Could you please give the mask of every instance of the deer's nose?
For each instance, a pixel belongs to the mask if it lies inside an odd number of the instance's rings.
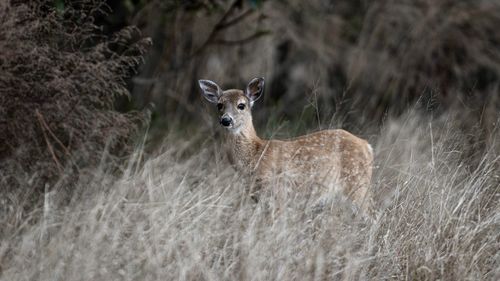
[[[227,127],[231,125],[232,121],[232,119],[231,118],[227,116],[223,116],[220,121],[220,124],[225,127]]]

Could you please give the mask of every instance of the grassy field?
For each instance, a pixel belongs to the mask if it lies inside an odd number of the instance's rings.
[[[356,1],[152,0],[54,0],[6,1],[0,1],[0,280],[456,280],[500,280],[500,50],[500,1],[413,0]],[[316,195],[308,189],[297,193],[280,177],[254,201],[248,194],[253,183],[228,165],[221,146],[222,134],[212,109],[200,95],[197,79],[211,79],[225,89],[245,87],[253,77],[266,77],[266,90],[253,115],[260,136],[285,138],[322,128],[344,128],[370,141],[376,154],[372,185],[376,214],[372,219],[360,216],[349,200],[336,194],[324,209],[318,208]]]
[[[454,121],[457,115],[449,114],[434,119],[421,117],[418,113],[409,113],[400,118],[387,120],[378,135],[370,137],[376,153],[376,164],[372,187],[376,199],[377,219],[370,221],[360,218],[347,200],[338,195],[329,209],[316,213],[307,193],[291,194],[286,198],[277,199],[272,193],[287,186],[276,186],[255,204],[246,193],[248,183],[228,165],[219,154],[221,149],[217,138],[206,137],[207,129],[202,129],[189,140],[171,135],[166,137],[160,154],[145,156],[139,147],[122,176],[116,177],[104,168],[97,168],[91,177],[76,183],[69,203],[63,197],[63,191],[46,192],[41,205],[26,215],[14,205],[4,214],[0,243],[0,280],[333,280],[500,280],[500,164],[499,129],[491,132],[489,140],[481,144],[470,143],[471,136],[457,128]],[[482,145],[484,153],[475,149]]]

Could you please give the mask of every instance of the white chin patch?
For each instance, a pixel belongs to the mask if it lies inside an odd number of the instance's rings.
[[[234,127],[234,125],[232,125],[228,127],[225,128],[228,130],[233,134],[239,134],[240,132],[240,127]]]

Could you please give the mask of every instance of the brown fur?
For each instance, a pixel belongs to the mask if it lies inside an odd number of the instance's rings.
[[[359,206],[366,210],[370,204],[369,186],[372,173],[373,154],[367,141],[357,137],[344,130],[325,130],[287,140],[264,140],[258,137],[253,125],[250,107],[242,111],[237,109],[237,105],[242,102],[248,105],[249,101],[242,90],[226,90],[220,97],[218,102],[224,105],[219,114],[230,113],[238,126],[236,131],[228,132],[226,139],[231,163],[239,170],[245,173],[253,175],[266,186],[270,186],[275,175],[284,175],[298,186],[307,183],[313,183],[321,186],[329,192],[336,191],[341,191]]]

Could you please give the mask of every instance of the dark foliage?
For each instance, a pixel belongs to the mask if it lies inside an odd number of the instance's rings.
[[[498,86],[500,82],[500,53],[497,46],[500,41],[500,33],[495,29],[500,23],[500,4],[496,1],[455,1],[451,0],[425,1],[404,1],[387,0],[377,2],[370,6],[364,18],[364,24],[359,34],[359,41],[354,50],[349,69],[347,71],[349,79],[357,90],[372,93],[373,108],[378,109],[379,116],[385,110],[389,109],[400,113],[410,104],[428,93],[432,93],[433,102],[447,107],[461,102],[468,103],[469,107],[494,106],[498,101]]]
[[[195,81],[201,78],[214,79],[226,88],[243,87],[253,77],[262,76],[266,77],[266,93],[255,113],[255,120],[258,126],[269,125],[271,115],[280,120],[292,120],[294,124],[305,122],[304,128],[314,127],[321,120],[321,127],[342,126],[360,133],[365,125],[376,129],[388,115],[399,115],[419,104],[425,113],[440,114],[456,107],[465,113],[459,121],[467,128],[478,126],[485,132],[491,132],[500,104],[498,89],[500,82],[500,58],[498,50],[500,35],[495,29],[500,23],[500,6],[498,1],[457,1],[449,0],[427,1],[397,1],[393,0],[373,1],[326,0],[296,1],[257,1],[169,1],[149,0],[133,6],[123,19],[125,23],[136,24],[157,43],[148,57],[139,77],[135,78],[132,93],[140,106],[155,101],[160,126],[172,125],[172,120],[183,120],[182,125],[191,124],[196,127],[206,116],[192,122],[193,118],[198,118],[201,99]],[[124,1],[109,1],[120,7]]]
[[[110,37],[99,35],[99,29],[94,23],[94,16],[102,13],[105,7],[101,1],[92,0],[72,1],[59,8],[51,1],[1,1],[0,6],[0,169],[1,186],[8,188],[32,187],[42,191],[46,184],[62,178],[71,179],[85,171],[86,167],[95,166],[105,159],[114,161],[128,152],[133,135],[147,118],[146,112],[135,112],[121,113],[114,110],[115,99],[119,96],[129,96],[125,81],[140,63],[149,40],[141,39],[138,31],[133,28],[126,28]]]

